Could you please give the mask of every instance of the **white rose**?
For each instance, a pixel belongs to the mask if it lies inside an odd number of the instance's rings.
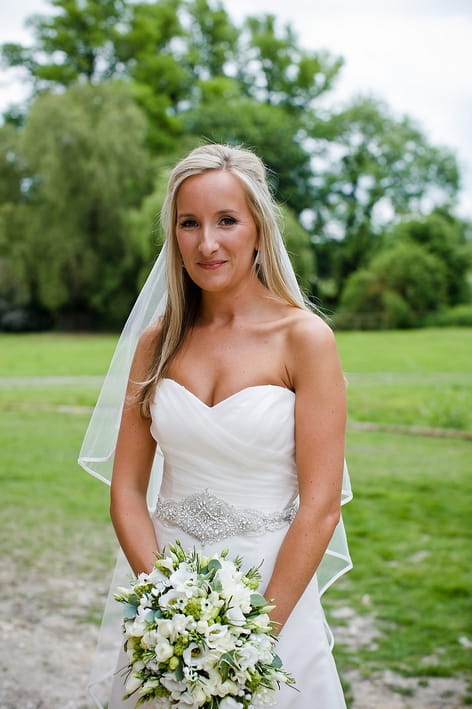
[[[165,619],[159,619],[157,622],[157,627],[158,633],[162,636],[167,638],[171,636],[173,632],[173,624],[171,620]]]
[[[142,640],[142,644],[145,648],[150,649],[154,648],[158,640],[158,634],[156,630],[147,630],[143,635]]]
[[[145,619],[141,617],[137,617],[134,621],[129,621],[125,623],[125,632],[126,636],[141,637],[146,630],[147,625]]]
[[[169,642],[165,639],[160,639],[157,643],[154,649],[155,654],[157,662],[164,662],[170,658],[173,654],[173,649]]]

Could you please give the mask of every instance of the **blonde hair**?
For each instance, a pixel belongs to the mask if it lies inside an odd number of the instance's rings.
[[[199,312],[201,291],[193,282],[183,268],[175,234],[178,192],[183,182],[190,177],[212,170],[228,171],[239,180],[244,190],[249,207],[259,235],[257,276],[273,295],[295,307],[306,309],[312,309],[299,288],[284,244],[279,224],[279,212],[268,187],[266,170],[262,161],[251,151],[239,147],[217,144],[208,144],[196,148],[175,166],[169,177],[166,196],[161,211],[161,224],[164,232],[167,251],[167,267],[168,297],[159,344],[150,367],[148,379],[143,383],[138,395],[143,416],[150,417],[149,409],[155,385],[165,374],[172,359],[182,344],[187,333],[195,322]]]

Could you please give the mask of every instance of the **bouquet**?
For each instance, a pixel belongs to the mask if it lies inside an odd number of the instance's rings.
[[[276,638],[272,631],[268,612],[273,609],[257,591],[260,579],[259,568],[252,568],[244,574],[241,570],[242,562],[240,557],[230,562],[227,550],[207,558],[194,550],[187,554],[178,541],[168,549],[168,555],[158,554],[151,574],[139,574],[130,588],[118,588],[114,598],[124,604],[123,628],[128,659],[125,700],[136,693],[137,707],[151,700],[156,709],[203,707],[207,709],[254,709],[274,704],[278,687],[282,684],[294,685],[294,679],[282,669],[281,662],[275,651]]]

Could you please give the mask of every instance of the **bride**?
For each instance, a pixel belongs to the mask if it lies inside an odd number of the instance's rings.
[[[167,241],[121,337],[129,340],[124,357],[119,346],[101,397],[101,410],[94,413],[81,453],[80,463],[94,474],[114,456],[111,484],[111,517],[120,545],[135,575],[151,570],[157,552],[178,538],[186,548],[198,547],[207,553],[229,547],[231,556],[242,555],[246,567],[262,564],[262,593],[276,604],[270,615],[279,638],[277,651],[286,669],[296,677],[298,692],[283,686],[276,701],[278,709],[342,709],[345,705],[319,597],[331,582],[351,566],[340,514],[341,503],[350,498],[349,480],[344,467],[345,385],[332,331],[305,301],[299,289],[281,237],[262,162],[250,151],[222,145],[206,145],[191,152],[172,170],[161,218]],[[105,390],[121,395],[114,373],[125,370],[136,343],[115,447],[112,406]],[[116,673],[108,709],[134,707],[137,698],[124,699],[123,678]],[[164,459],[157,497],[150,489],[157,461]],[[98,452],[103,442],[100,432],[110,440],[110,451]],[[116,667],[127,664],[123,656]]]

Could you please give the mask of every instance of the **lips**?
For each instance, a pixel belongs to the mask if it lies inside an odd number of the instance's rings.
[[[203,262],[198,262],[198,266],[206,270],[215,270],[226,263],[226,261],[224,260],[217,260],[219,261]]]

